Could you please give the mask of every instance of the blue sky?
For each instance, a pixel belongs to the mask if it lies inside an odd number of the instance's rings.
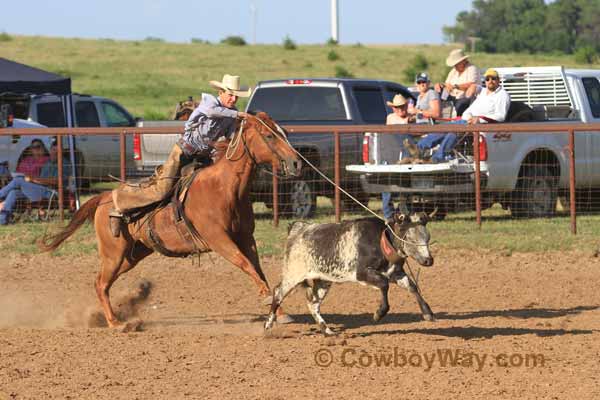
[[[298,43],[324,43],[330,36],[330,0],[303,0],[299,1],[283,0],[190,0],[186,1],[166,0],[24,0],[3,2],[3,16],[0,20],[0,31],[14,34],[90,38],[104,38],[140,40],[150,36],[176,42],[188,42],[192,37],[215,42],[229,35],[242,35],[250,44],[253,39],[251,4],[256,6],[256,43],[280,43],[287,34]],[[471,0],[406,1],[402,0],[339,0],[339,18],[340,42],[345,44],[362,43],[366,44],[403,43],[428,43],[435,44],[443,42],[442,26],[454,24],[457,13],[463,10],[470,10]]]

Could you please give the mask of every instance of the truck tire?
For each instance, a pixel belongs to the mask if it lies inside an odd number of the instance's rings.
[[[305,170],[300,178],[282,182],[280,188],[279,203],[279,212],[281,217],[298,218],[311,218],[315,213],[316,209],[317,197],[314,185],[314,176],[310,171]]]
[[[511,205],[511,213],[513,217],[522,218],[531,218],[550,217],[554,215],[556,211],[556,205],[558,193],[557,186],[557,177],[553,175],[550,169],[546,167],[538,165],[529,165],[524,167],[523,172],[517,183],[517,188],[513,196],[513,201]]]

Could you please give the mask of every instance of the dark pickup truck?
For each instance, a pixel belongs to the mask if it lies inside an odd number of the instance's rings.
[[[401,93],[406,96],[412,96],[408,88],[393,82],[362,79],[327,79],[307,78],[260,81],[248,102],[247,111],[265,111],[280,124],[285,126],[302,125],[385,125],[386,116],[390,111],[385,102],[392,99],[395,94]],[[310,217],[315,213],[317,195],[333,198],[334,188],[306,166],[300,179],[281,181],[279,205],[281,214],[302,218]],[[288,137],[293,146],[329,177],[334,177],[334,138],[330,131],[322,134],[295,132]],[[357,175],[345,172],[345,166],[362,162],[362,147],[364,132],[340,135],[341,157],[341,186],[363,202],[368,202],[369,195],[363,191]],[[143,135],[134,140],[136,160],[139,169],[148,171],[163,163],[178,135]],[[264,201],[267,206],[272,206],[272,177],[261,171],[252,188],[254,201]],[[159,126],[168,122],[145,121],[142,126]],[[343,201],[346,209],[351,208],[354,203]],[[178,122],[168,121],[171,125]]]

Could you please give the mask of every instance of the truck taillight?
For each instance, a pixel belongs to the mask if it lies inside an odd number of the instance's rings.
[[[363,163],[367,164],[370,162],[369,159],[370,136],[365,135],[363,139],[362,150],[362,157]]]
[[[482,161],[487,161],[488,154],[487,149],[487,144],[485,138],[485,137],[480,134],[479,137],[479,160]]]
[[[312,82],[312,80],[302,79],[290,79],[292,80],[287,80],[286,83],[292,85],[307,84],[311,84]]]
[[[141,138],[139,133],[134,133],[133,136],[133,157],[135,161],[141,161],[142,157],[141,156]]]
[[[10,114],[9,114],[7,118],[7,127],[12,127],[14,122],[14,115]]]

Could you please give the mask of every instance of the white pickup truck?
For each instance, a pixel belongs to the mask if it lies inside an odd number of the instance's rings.
[[[563,128],[560,133],[504,133],[482,132],[480,141],[482,209],[498,202],[514,216],[521,217],[550,216],[556,212],[557,197],[569,193],[569,169],[568,136]],[[364,139],[364,165],[347,165],[345,170],[360,174],[363,188],[368,193],[392,192],[400,195],[409,206],[426,208],[439,207],[442,216],[449,211],[474,209],[475,183],[472,143],[472,135],[466,135],[456,148],[456,159],[441,164],[396,164],[401,149],[394,134],[367,134]],[[567,69],[560,67],[521,67],[517,68],[497,68],[503,87],[511,94],[511,107],[506,122],[554,123],[559,124],[566,122],[600,122],[600,71]],[[575,132],[576,185],[580,199],[600,200],[600,133]]]

